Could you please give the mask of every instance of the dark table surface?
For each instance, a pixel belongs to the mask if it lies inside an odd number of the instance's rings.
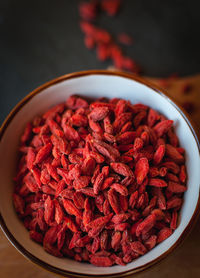
[[[77,8],[78,0],[12,0],[0,0],[0,124],[15,104],[34,88],[51,79],[66,73],[88,69],[105,69],[110,63],[101,63],[97,60],[94,52],[86,49],[83,42],[83,35],[79,28],[79,18]],[[134,45],[126,48],[127,53],[137,61],[144,70],[145,75],[164,77],[176,72],[182,76],[191,75],[199,72],[200,66],[200,31],[199,1],[170,0],[166,1],[154,0],[149,1],[141,0],[124,0],[123,9],[116,18],[110,18],[103,15],[99,20],[98,24],[106,28],[114,34],[125,31],[132,35],[134,39]]]

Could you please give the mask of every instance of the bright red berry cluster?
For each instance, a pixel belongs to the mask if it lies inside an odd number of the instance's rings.
[[[114,264],[124,265],[147,252],[171,235],[176,228],[178,213],[181,207],[186,186],[186,174],[184,154],[184,149],[179,146],[178,139],[172,127],[173,121],[169,120],[154,110],[143,104],[134,104],[122,99],[101,99],[90,103],[81,97],[71,95],[66,102],[55,106],[41,116],[36,117],[32,122],[28,123],[21,138],[20,155],[17,175],[15,179],[16,184],[13,199],[16,211],[28,230],[32,239],[43,245],[44,249],[51,254],[60,257],[64,256],[72,258],[78,261],[88,261],[97,266],[110,266]]]

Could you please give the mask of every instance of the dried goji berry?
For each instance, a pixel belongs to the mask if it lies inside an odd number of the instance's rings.
[[[60,205],[58,201],[56,200],[54,200],[55,212],[55,221],[58,223],[56,224],[60,224],[63,220],[64,216],[63,210]]]
[[[166,145],[166,156],[173,160],[176,163],[180,164],[184,162],[184,158],[176,149],[176,148],[171,145],[167,144]]]
[[[159,114],[154,110],[152,109],[150,109],[148,115],[147,122],[150,127],[153,127],[155,124],[160,118]]]
[[[135,168],[135,174],[137,181],[138,184],[141,184],[143,182],[147,175],[149,170],[149,166],[148,159],[144,157],[145,158],[140,158],[137,162]]]
[[[145,254],[147,251],[146,247],[139,241],[135,241],[131,243],[130,242],[131,249],[135,252],[141,255]]]
[[[187,189],[186,187],[178,183],[177,183],[170,181],[169,182],[167,189],[168,190],[174,193],[182,193],[186,191]]]
[[[108,107],[97,107],[93,109],[89,115],[90,118],[94,121],[100,121],[104,119],[107,115],[109,112],[109,111]]]
[[[132,131],[127,131],[123,133],[121,133],[121,134],[117,136],[117,142],[120,144],[129,144],[133,143],[134,140],[136,135],[136,132]]]
[[[154,163],[156,164],[160,164],[160,163],[162,160],[164,156],[165,152],[165,145],[160,145],[156,151],[154,155]]]
[[[157,187],[167,187],[167,183],[163,180],[155,178],[150,178],[152,179],[149,179],[148,185],[154,186]]]
[[[78,217],[82,218],[82,214],[80,210],[76,208],[72,201],[71,201],[67,199],[63,199],[63,205],[67,213],[71,215],[74,215]]]
[[[42,234],[37,232],[33,230],[29,232],[30,238],[39,243],[42,243],[43,241],[43,235]]]
[[[134,177],[134,175],[131,169],[126,164],[122,163],[111,163],[110,165],[113,170],[117,173],[124,176],[129,176]]]
[[[41,148],[37,154],[35,159],[35,163],[34,161],[35,165],[36,163],[40,163],[46,158],[47,158],[50,153],[52,149],[52,145],[53,144],[49,143],[48,144]]]
[[[164,227],[166,228],[161,229],[158,234],[157,237],[157,243],[159,243],[163,241],[169,237],[170,235],[171,237],[172,231],[170,228]]]
[[[109,257],[103,257],[92,255],[90,259],[90,262],[95,265],[97,266],[104,267],[112,266],[113,262]]]
[[[154,225],[156,221],[156,219],[155,215],[150,215],[146,217],[137,227],[136,232],[136,236],[139,236],[142,232],[143,234],[148,232]]]
[[[32,169],[34,164],[35,158],[35,153],[33,149],[34,148],[29,147],[28,149],[27,156],[27,167],[30,171]]]
[[[109,222],[113,215],[113,213],[110,214],[102,217],[100,217],[90,222],[86,227],[90,229],[88,233],[89,236],[94,237],[98,235],[102,230],[108,222]]]
[[[97,176],[95,181],[93,185],[93,189],[95,194],[98,194],[101,189],[101,185],[103,184],[104,178],[104,174],[103,173],[99,173],[98,176]]]
[[[155,235],[151,235],[145,242],[144,244],[148,250],[150,250],[155,247],[155,246],[157,242],[157,236]]]
[[[153,129],[154,129],[154,130],[158,136],[159,137],[163,136],[163,134],[165,134],[171,127],[173,123],[173,121],[171,120],[165,120],[163,121],[162,121],[155,125]]]
[[[179,178],[182,183],[185,183],[187,178],[186,170],[185,165],[181,165],[179,176]]]
[[[115,191],[116,191],[122,195],[125,196],[129,195],[128,194],[128,189],[124,186],[122,184],[114,183],[111,185],[111,188],[115,189]]]
[[[175,230],[177,226],[177,217],[178,215],[176,210],[175,209],[172,213],[172,218],[170,224],[170,228],[173,230]]]

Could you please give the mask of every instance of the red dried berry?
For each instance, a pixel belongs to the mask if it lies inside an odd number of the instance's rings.
[[[41,148],[37,154],[35,160],[35,162],[33,163],[38,164],[42,162],[47,158],[50,153],[52,149],[52,145],[53,144],[49,143],[48,144]]]
[[[121,211],[120,210],[119,204],[118,197],[115,190],[114,189],[110,189],[108,192],[108,198],[110,205],[115,213],[117,214]]]
[[[162,160],[165,154],[165,145],[160,145],[156,151],[154,155],[154,162],[156,165],[161,163]]]
[[[104,267],[108,267],[113,265],[113,261],[108,257],[98,256],[93,255],[92,257],[91,255],[90,262],[93,264],[97,266]]]
[[[171,229],[166,227],[166,228],[161,229],[158,234],[157,239],[157,243],[159,243],[163,241],[169,237],[170,235],[171,237],[172,231]]]
[[[111,163],[110,165],[113,170],[117,173],[124,176],[130,177],[134,177],[134,175],[132,171],[126,164],[122,163]]]
[[[153,127],[155,128],[153,128],[157,135],[159,137],[163,136],[171,127],[173,123],[173,121],[171,120],[164,120],[162,121],[161,121],[157,124]]]
[[[141,255],[144,255],[147,251],[146,247],[139,241],[135,241],[131,243],[130,242],[131,249],[135,252]]]
[[[148,185],[158,187],[167,187],[167,183],[163,180],[155,178],[150,178],[152,179],[149,179]]]
[[[143,182],[147,175],[149,171],[149,166],[148,159],[144,157],[145,158],[140,158],[136,164],[135,169],[135,173],[136,179],[138,184],[141,184]]]
[[[95,107],[89,115],[90,118],[94,121],[100,121],[104,119],[107,115],[109,112],[109,111],[108,107],[96,107],[96,109]]]
[[[80,210],[76,208],[72,201],[71,201],[67,199],[63,199],[63,205],[67,213],[71,215],[74,215],[78,217],[82,218],[82,214]]]

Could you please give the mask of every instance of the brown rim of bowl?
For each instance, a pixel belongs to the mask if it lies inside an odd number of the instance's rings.
[[[17,104],[9,114],[3,123],[0,129],[0,142],[6,129],[14,117],[23,106],[33,97],[41,92],[45,89],[51,86],[61,82],[69,79],[91,75],[111,75],[125,78],[133,80],[138,82],[152,89],[157,93],[161,95],[169,101],[178,111],[184,119],[189,127],[194,137],[198,147],[199,153],[200,155],[200,145],[198,137],[199,132],[197,128],[186,112],[183,113],[182,108],[165,92],[157,86],[137,76],[128,73],[116,71],[100,70],[86,70],[88,71],[77,72],[69,74],[64,75],[60,77],[54,79],[40,86],[34,90],[30,93]],[[7,238],[16,249],[24,256],[32,262],[51,272],[67,277],[100,277],[123,277],[137,273],[145,270],[149,268],[159,262],[163,259],[176,248],[180,245],[189,233],[194,226],[195,223],[200,212],[200,195],[194,212],[187,226],[184,230],[179,238],[168,250],[157,258],[142,266],[136,268],[132,270],[124,271],[115,274],[97,275],[82,274],[63,270],[55,267],[39,259],[26,250],[14,237],[9,230],[6,225],[0,212],[0,226],[4,233]]]

